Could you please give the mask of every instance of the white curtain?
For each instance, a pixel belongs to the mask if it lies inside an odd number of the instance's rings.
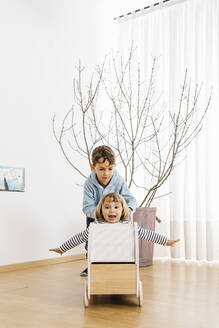
[[[171,256],[175,258],[214,261],[219,261],[219,211],[217,205],[219,201],[219,149],[218,145],[219,135],[219,7],[219,0],[192,0],[176,1],[172,0],[170,3],[147,11],[143,14],[117,21],[117,38],[119,51],[124,54],[130,46],[132,40],[137,47],[139,59],[144,67],[145,76],[149,73],[153,57],[159,57],[158,73],[156,77],[156,87],[162,91],[162,99],[168,109],[172,110],[178,100],[186,68],[194,88],[196,83],[203,84],[201,95],[201,107],[205,106],[212,86],[213,90],[210,108],[205,119],[205,123],[203,129],[199,135],[186,150],[185,159],[172,174],[165,186],[166,190],[172,192],[169,196],[151,204],[157,207],[158,215],[164,221],[155,228],[172,238],[181,238],[180,245],[170,250],[158,246],[155,250],[155,256]]]

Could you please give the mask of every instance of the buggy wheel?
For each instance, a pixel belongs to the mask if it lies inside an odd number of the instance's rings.
[[[138,303],[139,306],[142,306],[143,300],[142,284],[142,283],[139,279],[139,285],[138,286],[139,290]]]
[[[88,291],[87,282],[85,282],[84,287],[83,299],[84,307],[87,308],[89,304],[88,299]]]

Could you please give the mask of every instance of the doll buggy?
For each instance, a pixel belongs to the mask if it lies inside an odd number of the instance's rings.
[[[136,295],[137,299],[137,303],[140,307],[142,304],[142,284],[139,278],[139,265],[138,240],[137,223],[125,224],[120,223],[112,224],[97,224],[93,223],[90,227],[88,245],[88,278],[84,287],[84,295],[83,299],[85,308],[89,305],[90,295],[97,295],[115,294],[119,295],[123,294],[130,295]]]

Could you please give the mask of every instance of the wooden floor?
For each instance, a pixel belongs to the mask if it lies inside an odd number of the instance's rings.
[[[37,268],[0,274],[0,328],[66,328],[70,327],[81,328],[138,328],[156,328],[160,327],[171,328],[214,328],[219,327],[219,266],[211,266],[207,264],[191,264],[155,261],[153,266],[141,268],[140,274],[143,285],[143,306],[140,308],[136,306],[136,298],[132,296],[106,296],[102,295],[93,297],[92,304],[84,310],[82,298],[84,279],[79,276],[80,271],[85,267],[85,260]]]

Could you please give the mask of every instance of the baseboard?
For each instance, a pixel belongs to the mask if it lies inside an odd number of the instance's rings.
[[[19,263],[7,265],[0,266],[0,273],[14,271],[27,269],[45,266],[62,263],[74,261],[83,260],[86,258],[85,254],[78,254],[76,255],[65,256],[49,259],[39,260],[35,261]]]
[[[180,258],[162,257],[154,257],[153,260],[153,262],[167,262],[178,263],[191,264],[202,265],[215,266],[219,266],[219,261],[217,260],[207,261],[209,260],[204,260],[190,259]]]

